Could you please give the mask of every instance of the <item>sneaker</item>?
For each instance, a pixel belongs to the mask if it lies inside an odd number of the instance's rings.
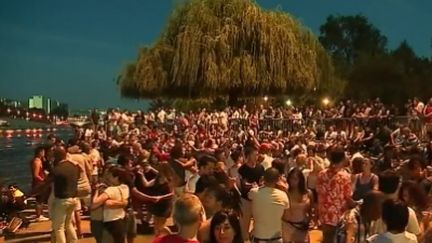
[[[36,218],[36,221],[39,222],[49,221],[50,219],[41,215],[39,218]]]

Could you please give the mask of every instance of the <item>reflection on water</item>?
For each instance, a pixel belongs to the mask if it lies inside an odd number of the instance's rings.
[[[33,156],[34,150],[38,145],[42,144],[46,141],[46,137],[49,133],[53,133],[65,141],[68,140],[72,133],[71,127],[58,127],[56,131],[39,130],[35,133],[26,133],[25,131],[9,133],[0,133],[0,181],[6,184],[17,183],[25,192],[29,191],[31,183],[31,178],[30,161]]]

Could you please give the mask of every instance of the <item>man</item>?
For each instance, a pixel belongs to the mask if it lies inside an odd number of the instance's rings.
[[[71,243],[77,242],[77,236],[72,221],[73,213],[77,203],[76,197],[78,190],[78,180],[80,176],[80,167],[75,163],[68,160],[66,151],[63,147],[59,147],[54,151],[55,165],[52,178],[53,182],[54,196],[52,200],[51,216],[52,224],[52,232],[53,242],[62,243],[70,242]]]
[[[368,239],[368,242],[373,243],[381,243],[392,242],[399,243],[397,242],[410,243],[417,243],[417,239],[415,235],[406,231],[407,226],[409,218],[409,212],[408,207],[404,204],[400,202],[396,202],[390,199],[385,201],[382,208],[382,217],[387,227],[387,231],[378,235],[374,235]]]
[[[424,117],[425,121],[425,128],[424,135],[429,137],[428,138],[428,139],[432,139],[432,98],[430,98],[428,103],[424,109],[423,112]]]
[[[289,207],[289,201],[286,193],[276,188],[276,186],[280,178],[280,172],[275,168],[268,168],[264,174],[264,186],[260,188],[254,188],[249,193],[249,197],[252,202],[252,214],[254,219],[253,230],[253,242],[257,243],[266,242],[270,242],[274,243],[278,242],[282,242],[282,218],[285,212]]]
[[[196,185],[202,176],[208,176],[213,175],[213,171],[216,163],[216,159],[214,157],[207,155],[205,155],[200,158],[199,157],[198,166],[198,173],[191,175],[188,179],[186,184],[185,189],[186,192],[195,193]]]
[[[264,174],[264,170],[263,166],[257,163],[257,159],[258,153],[255,147],[250,146],[245,148],[246,163],[241,166],[238,171],[239,175],[238,179],[238,183],[240,190],[242,198],[241,200],[242,204],[242,214],[240,220],[241,225],[242,229],[242,236],[244,240],[249,239],[249,231],[250,223],[252,216],[252,205],[250,200],[248,196],[249,191],[253,188],[258,186],[262,177]]]
[[[197,240],[197,234],[203,217],[203,207],[199,199],[195,195],[191,194],[184,194],[177,199],[174,205],[173,214],[173,219],[178,227],[179,231],[177,234],[173,234],[156,238],[152,243],[199,243]]]
[[[400,184],[400,178],[397,173],[391,170],[386,170],[379,175],[379,190],[384,193],[386,199],[391,199],[397,202],[398,198],[398,191]],[[412,208],[408,207],[408,223],[406,229],[407,231],[416,235],[420,235],[420,229],[418,221],[415,212]],[[378,219],[374,224],[371,230],[371,234],[377,233],[378,234],[386,232],[386,226],[383,219]]]
[[[347,160],[344,150],[340,147],[333,147],[329,153],[330,167],[320,172],[317,179],[317,183],[316,187],[318,195],[318,200],[320,203],[318,204],[319,218],[322,224],[323,238],[323,243],[332,243],[334,239],[336,231],[336,227],[342,215],[350,206],[354,206],[351,198],[352,194],[352,186],[350,174],[349,174],[343,169]]]

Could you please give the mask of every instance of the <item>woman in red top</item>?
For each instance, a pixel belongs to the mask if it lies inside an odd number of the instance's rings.
[[[32,190],[37,192],[37,188],[41,186],[44,183],[45,179],[45,173],[43,167],[43,162],[45,158],[45,152],[44,148],[40,146],[35,149],[35,152],[34,157],[31,162],[32,180]],[[44,196],[45,192],[38,192],[36,196],[36,219],[39,221],[46,221],[49,219],[43,216],[42,217],[43,204],[45,200]]]

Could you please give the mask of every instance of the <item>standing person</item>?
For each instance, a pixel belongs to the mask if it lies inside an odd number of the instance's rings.
[[[107,181],[110,185],[105,190],[102,194],[99,194],[99,190],[96,190],[93,199],[93,207],[97,208],[102,205],[108,200],[112,200],[124,202],[126,206],[129,198],[129,189],[127,185],[130,184],[130,177],[128,172],[124,169],[117,166],[112,166],[109,170],[106,177]],[[103,213],[104,229],[110,234],[114,241],[114,243],[124,243],[126,236],[126,223],[125,219],[126,213],[124,208],[104,208]]]
[[[240,220],[242,229],[242,238],[246,240],[249,239],[249,232],[250,224],[252,216],[252,205],[251,201],[248,196],[249,191],[253,188],[258,186],[262,177],[264,174],[264,169],[262,165],[258,164],[257,163],[258,150],[254,147],[250,146],[245,148],[246,163],[241,166],[238,171],[239,175],[238,179],[239,179],[238,183],[242,197],[241,201],[242,205],[242,212]]]
[[[389,242],[396,243],[418,243],[417,239],[415,235],[406,231],[406,228],[408,224],[409,211],[407,206],[401,202],[397,202],[391,199],[384,202],[382,209],[382,217],[387,227],[387,232],[372,236],[368,240],[368,242],[373,243],[385,243]]]
[[[426,106],[423,111],[424,119],[425,119],[424,132],[424,136],[425,134],[430,142],[432,139],[432,98],[430,98]]]
[[[203,207],[198,197],[192,194],[184,194],[177,199],[174,205],[173,214],[173,219],[179,230],[178,234],[172,234],[165,236],[161,236],[152,241],[155,243],[200,243],[197,240],[197,234],[204,215]]]
[[[281,176],[279,172],[276,168],[268,168],[264,174],[264,186],[258,189],[256,187],[249,192],[249,197],[252,202],[252,214],[254,219],[253,224],[253,242],[258,243],[264,242],[277,243],[282,242],[282,219],[289,209],[289,201],[286,193],[276,188],[276,186]]]
[[[335,237],[337,223],[349,206],[353,206],[352,195],[352,187],[350,175],[343,169],[347,160],[344,149],[338,147],[333,147],[329,153],[330,167],[320,172],[317,180],[318,208],[319,219],[322,225],[323,237],[323,243],[332,243]]]
[[[194,158],[188,160],[184,157],[185,153],[182,142],[180,141],[176,141],[174,146],[171,151],[170,157],[171,155],[171,157],[169,162],[175,173],[174,176],[173,180],[175,188],[175,195],[178,196],[182,195],[184,193],[186,182],[186,170],[192,169],[191,168],[195,165],[196,161]]]
[[[366,194],[372,190],[378,190],[378,176],[375,174],[371,172],[372,167],[371,160],[368,158],[363,158],[362,161],[362,172],[358,174],[355,175],[354,180],[354,189],[353,198],[354,200],[358,200],[363,199],[363,198]]]
[[[78,181],[80,174],[80,169],[77,164],[68,160],[66,151],[63,147],[59,147],[54,152],[55,161],[54,159],[55,166],[53,170],[53,195],[51,212],[52,228],[52,242],[61,243],[73,243],[77,242],[77,236],[72,223],[72,216],[77,203],[76,197],[78,190]]]
[[[305,178],[301,170],[297,168],[293,168],[288,174],[287,178],[288,184],[288,196],[290,207],[287,212],[284,216],[283,221],[283,242],[309,242],[309,232],[308,234],[311,213],[312,211],[313,196],[312,191],[308,190],[306,186]]]
[[[32,181],[32,191],[37,190],[37,188],[44,184],[46,177],[44,172],[43,163],[45,159],[45,151],[44,147],[40,146],[35,149],[34,157],[31,161]],[[50,220],[42,215],[43,211],[43,204],[47,199],[47,193],[44,189],[36,195],[36,205],[35,209],[36,213],[36,220],[39,221],[47,221]]]

